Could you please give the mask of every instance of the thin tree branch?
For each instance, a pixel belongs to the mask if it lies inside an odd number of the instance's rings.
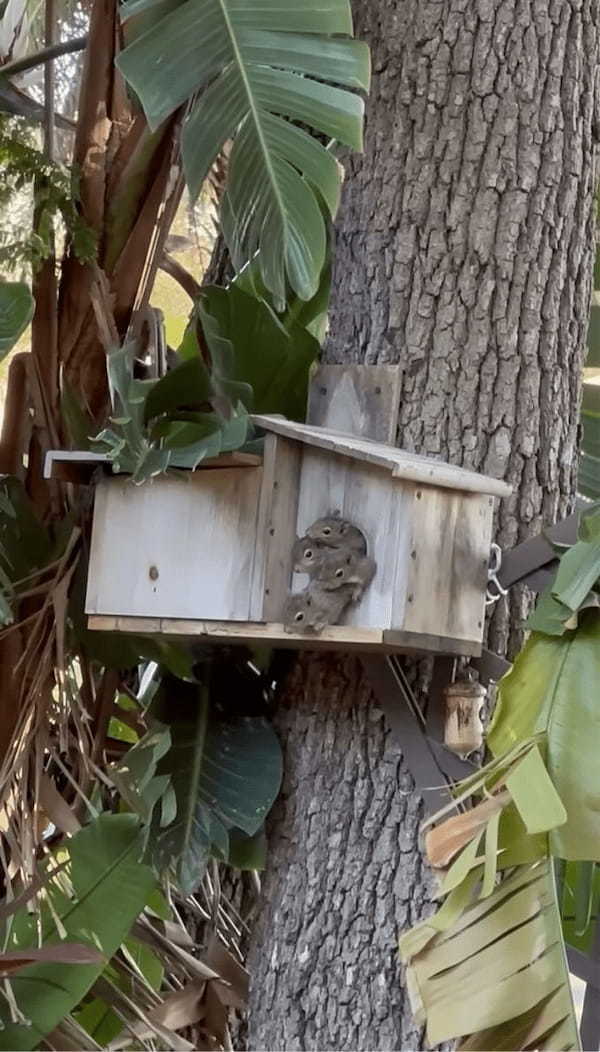
[[[0,66],[0,75],[4,77],[11,77],[49,62],[53,59],[67,54],[84,50],[88,38],[86,34],[69,40],[57,43],[47,47],[34,54]]]
[[[166,252],[164,252],[158,267],[162,270],[176,281],[195,303],[201,291],[201,287],[195,279],[179,262]]]

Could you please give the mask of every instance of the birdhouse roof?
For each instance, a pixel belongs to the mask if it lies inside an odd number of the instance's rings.
[[[255,425],[268,432],[340,455],[364,462],[368,462],[390,471],[392,478],[400,478],[423,484],[502,497],[508,496],[512,491],[510,486],[505,482],[428,457],[408,452],[393,446],[322,427],[300,424],[279,416],[255,415],[251,417]]]

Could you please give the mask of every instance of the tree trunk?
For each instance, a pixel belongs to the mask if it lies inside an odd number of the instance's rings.
[[[328,355],[329,361],[398,362],[404,366],[398,444],[509,480],[515,493],[498,511],[497,540],[506,549],[569,511],[574,496],[579,395],[594,251],[599,9],[597,0],[530,3],[525,0],[373,0],[356,6],[356,33],[371,44],[374,74],[363,157],[348,159],[344,200],[338,225]],[[419,1047],[396,954],[397,934],[427,909],[427,878],[416,847],[420,805],[402,757],[352,659],[302,657],[279,703],[278,721],[285,752],[285,785],[270,825],[270,852],[261,913],[251,944],[250,1047],[285,1049],[414,1049]],[[495,615],[491,636],[493,647],[515,653],[524,598],[519,597]]]

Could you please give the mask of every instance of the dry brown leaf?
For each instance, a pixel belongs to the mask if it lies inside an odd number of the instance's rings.
[[[81,825],[73,810],[56,788],[54,783],[47,774],[43,773],[40,778],[39,801],[50,820],[61,832],[73,835],[79,831]]]
[[[229,1030],[228,1025],[229,1013],[228,1009],[219,996],[216,983],[209,983],[207,987],[204,1000],[205,1013],[203,1025],[203,1030],[210,1039],[216,1039],[219,1047],[227,1048],[229,1044]]]
[[[104,956],[95,948],[79,943],[68,943],[64,942],[36,948],[30,948],[20,951],[12,951],[8,953],[0,953],[0,974],[5,976],[34,963],[96,964],[104,962]]]
[[[148,1014],[150,1020],[174,1030],[193,1025],[203,1018],[205,1014],[204,997],[206,982],[202,980],[193,980],[183,989],[166,997],[162,1004],[152,1009]]]
[[[425,844],[428,861],[432,867],[441,868],[447,866],[455,855],[480,832],[494,814],[503,809],[511,800],[510,792],[505,790],[485,800],[470,810],[450,818],[440,825],[428,831],[425,838]]]
[[[220,1002],[225,1006],[244,1010],[247,1004],[249,981],[249,972],[233,956],[225,947],[216,936],[212,937],[205,959],[206,964],[217,973],[223,981],[215,980],[211,983]]]

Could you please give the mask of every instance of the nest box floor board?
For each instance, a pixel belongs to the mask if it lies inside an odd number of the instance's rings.
[[[285,632],[282,623],[228,622],[184,619],[89,615],[87,627],[91,630],[209,639],[215,642],[234,643],[267,643],[272,646],[293,649],[349,651],[376,651],[380,653],[426,653],[457,654],[467,656],[480,656],[481,646],[469,641],[397,632],[387,632],[380,629],[365,629],[348,626],[329,626],[316,636]]]

